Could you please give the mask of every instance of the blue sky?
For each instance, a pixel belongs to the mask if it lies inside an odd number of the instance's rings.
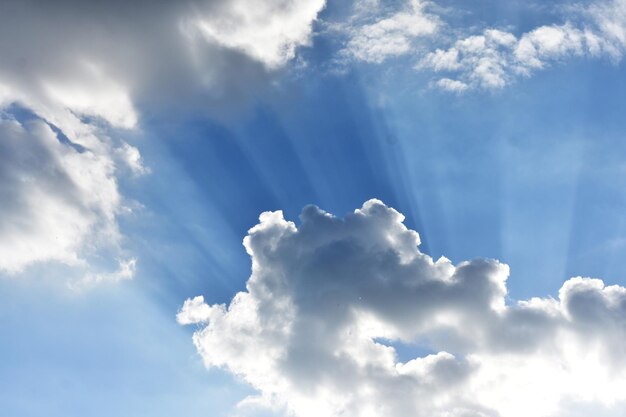
[[[583,346],[595,326],[600,348],[618,340],[614,351],[600,353],[599,365],[621,368],[626,312],[623,294],[607,285],[626,286],[625,147],[626,81],[622,56],[626,48],[626,11],[623,1],[553,2],[439,1],[269,2],[258,10],[250,0],[215,1],[176,5],[134,3],[121,6],[64,1],[5,4],[0,33],[0,142],[0,289],[0,407],[10,416],[180,416],[308,415],[302,393],[280,387],[279,381],[320,390],[324,380],[302,364],[325,366],[315,338],[288,339],[288,346],[309,345],[287,352],[284,368],[265,363],[274,340],[237,332],[235,301],[229,319],[203,308],[228,303],[241,290],[259,305],[276,306],[285,293],[300,313],[319,300],[324,291],[368,295],[371,271],[396,271],[395,264],[383,267],[374,262],[390,251],[403,258],[408,231],[398,228],[391,207],[404,215],[405,229],[418,231],[421,244],[414,256],[446,257],[458,272],[467,259],[496,259],[502,263],[476,265],[476,287],[451,307],[484,324],[470,339],[493,332],[492,319],[479,305],[482,277],[503,274],[501,264],[510,266],[505,295],[486,285],[484,297],[501,297],[511,311],[526,313],[524,301],[539,297],[547,322],[563,309],[563,319],[544,332],[572,331],[574,340],[557,339],[556,346]],[[494,353],[492,335],[476,346],[464,339],[462,320],[442,329],[415,327],[422,319],[437,322],[438,310],[418,310],[403,301],[401,284],[367,308],[385,330],[363,336],[376,349],[392,346],[399,364],[421,357],[443,364],[452,353],[460,369],[477,354],[485,371],[460,388],[404,387],[411,397],[450,389],[456,395],[444,411],[420,404],[433,415],[516,417],[505,404],[524,383],[512,381],[510,393],[491,392],[472,405],[462,395],[490,378],[493,363],[519,376],[524,373]],[[587,391],[583,382],[553,392],[559,404],[537,401],[536,416],[572,415],[582,408],[595,415],[622,416],[626,398],[609,390]],[[412,408],[378,408],[361,400],[338,405],[338,399],[308,393],[320,405],[316,415],[399,416]],[[586,328],[576,310],[595,318],[594,303],[573,309],[576,284],[602,295],[606,314]],[[343,323],[344,315],[313,310],[288,325],[306,334],[311,321]],[[510,332],[504,347],[540,369],[546,358],[528,353]],[[286,222],[263,220],[258,232],[250,232],[263,212],[278,210],[300,229],[292,239]],[[250,339],[256,341],[267,382],[248,361]],[[327,225],[320,214],[299,214],[310,203],[346,222]],[[375,398],[393,384],[367,373]],[[370,349],[353,353],[338,341],[337,350],[351,358],[369,358]],[[560,355],[578,379],[582,372],[568,351]],[[349,235],[310,250],[309,239]],[[599,290],[587,281],[567,281],[577,276],[603,279],[607,286]],[[622,377],[601,377],[600,387],[619,386]],[[273,288],[275,299],[258,296],[260,284]],[[268,225],[283,228],[279,249]],[[387,239],[390,247],[378,252],[367,245]],[[181,310],[183,303],[201,295],[203,303]],[[285,273],[296,287],[270,280]],[[242,406],[241,400],[259,394],[264,400]],[[274,313],[267,320],[281,324],[286,312]],[[246,346],[238,363],[234,341]],[[251,281],[251,256],[260,265]],[[333,341],[334,333],[320,331],[321,339]],[[370,199],[382,200],[382,206],[363,206]],[[362,206],[363,225],[352,213]],[[523,339],[534,341],[544,326]],[[503,321],[503,326],[515,330],[518,322]],[[523,392],[520,402],[537,399]],[[388,272],[399,282],[404,272]]]

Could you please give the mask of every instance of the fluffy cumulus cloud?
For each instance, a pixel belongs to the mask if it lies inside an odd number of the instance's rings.
[[[614,61],[621,59],[626,45],[626,3],[622,0],[610,0],[592,3],[590,7],[579,12],[575,23],[568,21],[562,24],[544,25],[517,36],[512,33],[495,29],[485,29],[483,33],[455,41],[452,46],[430,52],[420,59],[416,67],[421,70],[426,69],[446,75],[433,83],[442,89],[458,92],[473,88],[499,89],[521,76],[527,76],[535,71],[568,58],[583,57],[607,57]]]
[[[293,58],[297,47],[309,44],[314,20],[325,5],[324,1],[280,0],[259,3],[247,0],[225,1],[143,2],[84,2],[68,0],[53,2],[35,0],[26,2],[3,2],[0,6],[0,192],[0,272],[15,274],[34,264],[51,261],[84,266],[89,253],[104,247],[113,248],[119,244],[118,216],[127,209],[117,183],[123,175],[139,176],[150,172],[143,164],[140,150],[123,140],[126,135],[141,128],[141,112],[166,108],[171,112],[184,105],[210,110],[212,103],[219,103],[221,108],[228,107],[228,102],[249,93],[250,87]],[[110,261],[119,267],[111,272],[88,271],[86,281],[118,280],[133,277],[136,259],[112,250],[119,257]]]
[[[273,413],[307,417],[329,416],[382,417],[418,416],[431,417],[540,417],[572,415],[572,410],[585,409],[596,415],[614,416],[623,415],[626,394],[622,388],[626,382],[626,288],[606,285],[598,279],[574,278],[565,282],[557,298],[537,298],[515,303],[506,303],[508,267],[495,260],[472,260],[455,265],[443,257],[436,261],[419,251],[419,235],[405,227],[401,214],[377,200],[370,200],[352,214],[340,219],[313,206],[303,209],[300,226],[284,219],[281,212],[264,212],[243,243],[252,260],[252,272],[245,291],[238,293],[228,305],[208,305],[201,296],[186,301],[178,315],[179,323],[199,325],[192,339],[207,366],[224,368],[256,388],[260,394],[243,401],[240,411],[269,407]],[[414,358],[400,360],[395,347],[399,343],[416,347]]]

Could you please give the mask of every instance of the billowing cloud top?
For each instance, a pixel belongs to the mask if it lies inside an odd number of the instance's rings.
[[[206,305],[202,296],[187,300],[176,317],[181,324],[200,324],[192,339],[207,366],[224,368],[248,382],[260,392],[242,403],[242,411],[265,406],[301,417],[327,416],[522,417],[565,416],[582,403],[619,411],[626,399],[623,387],[626,382],[626,289],[589,278],[573,278],[564,283],[557,298],[537,298],[512,304],[506,304],[508,267],[495,260],[473,260],[454,265],[444,257],[436,261],[418,250],[419,234],[406,228],[401,214],[377,200],[369,200],[361,208],[341,219],[310,205],[303,210],[299,227],[283,218],[282,212],[264,212],[243,243],[252,260],[252,272],[245,291],[238,293],[228,305]],[[415,358],[400,361],[395,347],[398,343],[413,347]]]

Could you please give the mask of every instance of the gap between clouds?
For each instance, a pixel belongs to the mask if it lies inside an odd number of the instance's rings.
[[[236,293],[229,305],[207,305],[202,296],[186,300],[176,317],[180,324],[198,324],[192,340],[207,367],[219,367],[245,380],[260,393],[241,402],[238,413],[256,415],[265,408],[275,415],[381,417],[421,416],[428,417],[564,417],[578,407],[616,417],[626,411],[626,342],[626,287],[606,286],[601,280],[577,277],[565,281],[556,300],[550,297],[507,303],[508,266],[496,260],[480,259],[453,264],[444,257],[436,261],[419,251],[419,235],[403,225],[404,216],[377,200],[370,200],[353,213],[340,219],[311,205],[302,211],[300,227],[284,219],[281,211],[263,213],[243,241],[252,262],[252,273],[243,292]],[[381,339],[429,347],[435,353],[401,362],[392,346],[381,343]]]

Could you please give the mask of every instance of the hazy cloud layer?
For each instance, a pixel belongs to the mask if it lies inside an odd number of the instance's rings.
[[[243,402],[241,409],[270,408],[275,413],[292,413],[297,416],[452,417],[502,416],[506,417],[563,416],[580,407],[607,415],[622,415],[626,395],[621,388],[626,382],[626,288],[605,285],[599,279],[573,278],[564,283],[557,298],[537,298],[512,304],[506,304],[508,267],[495,260],[474,260],[454,265],[444,257],[436,261],[418,250],[419,234],[404,227],[402,214],[372,199],[361,208],[341,219],[312,206],[303,209],[300,227],[284,219],[281,212],[264,212],[243,242],[252,259],[252,272],[246,291],[238,293],[228,305],[206,305],[202,296],[187,300],[176,318],[183,324],[200,324],[192,339],[207,366],[223,368],[247,381],[261,393]],[[432,351],[401,362],[393,346],[398,341]]]

